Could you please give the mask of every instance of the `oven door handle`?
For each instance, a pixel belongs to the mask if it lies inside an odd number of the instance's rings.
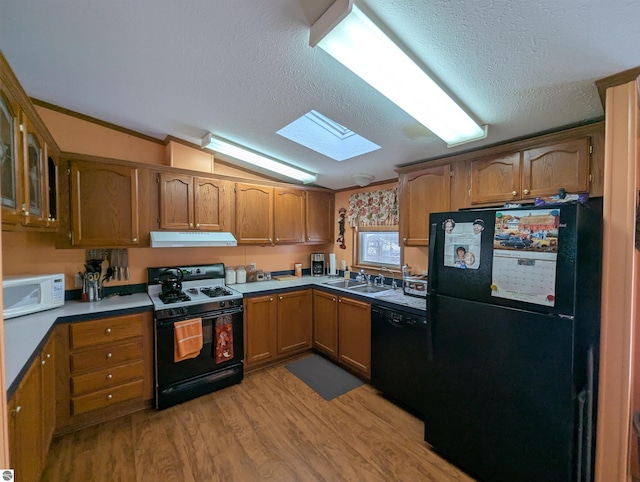
[[[207,313],[195,314],[191,316],[182,317],[171,319],[167,319],[160,321],[155,322],[159,328],[165,328],[173,325],[175,322],[187,320],[195,318],[202,318],[203,322],[206,320],[210,320],[215,319],[222,316],[229,315],[233,315],[239,313],[243,311],[242,307],[235,308],[219,311],[214,313],[210,312]]]

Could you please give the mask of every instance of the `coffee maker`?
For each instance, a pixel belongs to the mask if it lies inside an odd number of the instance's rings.
[[[324,276],[325,272],[325,257],[324,253],[311,253],[311,276]]]

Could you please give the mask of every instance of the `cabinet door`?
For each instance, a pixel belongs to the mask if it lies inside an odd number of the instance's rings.
[[[45,143],[35,130],[26,116],[23,116],[23,124],[25,128],[23,135],[24,162],[23,175],[24,202],[25,210],[23,223],[26,225],[37,226],[46,226],[48,217],[48,208],[46,203],[48,187],[45,182],[46,169],[44,160],[48,157]]]
[[[305,209],[306,243],[323,244],[331,243],[333,240],[333,217],[334,195],[333,193],[314,191],[307,191],[306,196]]]
[[[274,188],[274,195],[275,202],[274,209],[274,226],[275,244],[281,244],[300,243],[304,242],[305,217],[305,200],[304,191],[291,189]]]
[[[193,191],[194,183],[194,177],[180,174],[175,174],[163,172],[159,174],[160,178],[160,229],[186,230],[194,228],[194,195]]]
[[[72,244],[78,246],[116,246],[135,245],[139,243],[138,200],[138,170],[129,166],[107,165],[83,161],[72,161],[71,166],[71,202],[73,234]]]
[[[259,362],[263,362],[275,358],[276,354],[276,323],[277,311],[275,295],[271,295],[245,299],[245,341],[246,353],[245,360],[248,367]]]
[[[521,199],[520,184],[520,152],[515,152],[496,158],[492,158],[477,160],[471,162],[471,203],[476,204],[515,201]]]
[[[449,211],[451,206],[450,197],[450,165],[444,165],[404,174],[401,180],[400,203],[401,215],[400,219],[402,239],[405,246],[425,246],[429,244],[429,215],[433,212]]]
[[[230,182],[221,180],[199,177],[194,178],[194,187],[195,229],[206,231],[224,231],[229,229],[227,225],[230,215],[230,208],[228,199],[230,186]]]
[[[58,215],[59,197],[58,179],[59,179],[58,165],[49,151],[48,153],[46,165],[47,169],[46,179],[47,177],[47,199],[48,211],[47,226],[54,229],[58,229],[60,224]]]
[[[240,183],[236,183],[235,191],[236,199],[236,236],[238,243],[249,244],[272,244],[273,240],[273,188],[257,185]]]
[[[556,195],[561,187],[568,192],[589,192],[589,164],[590,138],[586,137],[523,151],[523,170],[522,177],[523,197],[535,198],[535,197]]]
[[[38,481],[43,467],[42,422],[42,410],[41,367],[40,360],[36,359],[21,382],[9,405],[10,429],[11,434],[10,457],[11,464],[20,480],[31,481]]]
[[[342,362],[365,375],[370,376],[371,338],[370,324],[371,326],[370,304],[347,298],[339,297],[339,358]]]
[[[278,295],[277,312],[277,351],[278,355],[285,354],[296,351],[303,351],[311,347],[312,311],[312,303],[311,290],[300,291],[285,293]]]
[[[338,358],[338,309],[337,296],[333,294],[318,290],[314,290],[313,295],[313,347],[334,358]]]
[[[40,356],[42,383],[42,397],[43,443],[43,465],[46,460],[46,455],[55,429],[56,419],[56,393],[55,386],[56,382],[55,359],[55,332],[50,337],[43,349]]]
[[[22,199],[19,187],[21,184],[20,180],[21,170],[20,161],[22,157],[19,153],[20,140],[18,135],[19,131],[19,123],[17,105],[13,104],[0,92],[0,157],[1,167],[0,178],[1,186],[2,224],[18,224],[22,222]]]

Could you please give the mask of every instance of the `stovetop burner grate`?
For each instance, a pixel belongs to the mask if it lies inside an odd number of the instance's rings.
[[[181,291],[173,291],[169,292],[160,293],[159,296],[160,300],[165,304],[169,304],[187,301],[191,301],[191,297],[185,293]]]

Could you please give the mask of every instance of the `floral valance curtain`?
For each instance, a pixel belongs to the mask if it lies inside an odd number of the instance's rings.
[[[363,226],[383,226],[387,225],[391,226],[398,225],[398,188],[360,193],[351,195],[349,201],[348,220],[350,227]]]

